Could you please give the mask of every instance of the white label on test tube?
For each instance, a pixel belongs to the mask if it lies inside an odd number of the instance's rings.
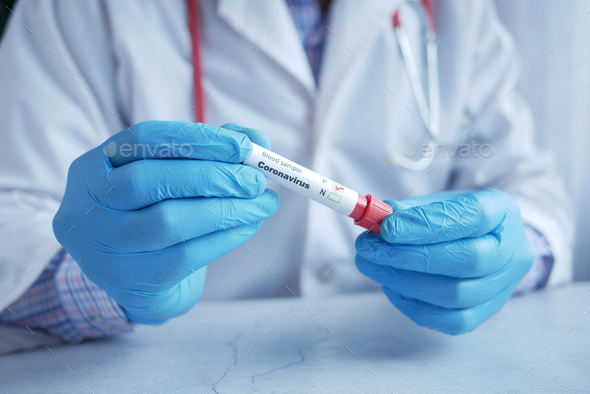
[[[256,168],[263,172],[265,177],[290,189],[308,198],[316,201],[340,213],[348,216],[353,212],[358,200],[358,193],[352,190],[345,188],[341,185],[266,149],[258,145],[253,143],[253,150],[251,155],[243,164]]]

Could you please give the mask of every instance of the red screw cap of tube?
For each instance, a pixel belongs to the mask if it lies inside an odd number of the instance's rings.
[[[369,195],[366,195],[366,207],[361,217],[357,219],[355,217],[355,224],[376,233],[380,233],[380,227],[383,219],[393,212],[393,207],[384,202]],[[357,203],[357,209],[362,204],[362,200]],[[356,207],[354,212],[357,212]],[[360,195],[359,196],[359,200],[361,200]]]

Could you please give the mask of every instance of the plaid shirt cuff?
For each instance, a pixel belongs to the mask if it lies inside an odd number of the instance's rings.
[[[85,339],[109,336],[132,330],[132,325],[126,317],[122,309],[101,289],[95,285],[85,276],[72,258],[65,250],[61,250],[51,261],[42,274],[27,292],[0,314],[0,321],[11,324],[25,325],[30,328],[42,329],[68,342],[79,342]]]
[[[546,246],[547,242],[543,235],[539,231],[527,230],[525,232],[535,256],[535,259],[531,268],[519,283],[514,292],[515,295],[520,294],[540,288],[545,286],[549,278],[554,262],[554,257],[548,250]]]

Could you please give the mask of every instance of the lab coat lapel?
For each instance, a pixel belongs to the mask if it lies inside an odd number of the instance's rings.
[[[306,55],[289,12],[285,1],[276,0],[261,2],[253,2],[242,0],[220,0],[217,9],[219,16],[223,19],[237,32],[249,40],[253,44],[253,49],[262,51],[299,81],[309,92],[311,96],[315,95],[315,81]]]
[[[321,125],[325,116],[337,97],[338,89],[345,81],[347,73],[355,61],[361,61],[363,48],[370,45],[380,31],[391,27],[391,16],[395,7],[403,1],[379,0],[369,0],[361,2],[354,0],[335,0],[332,4],[327,28],[329,29],[323,56],[318,102],[316,104],[316,125]]]

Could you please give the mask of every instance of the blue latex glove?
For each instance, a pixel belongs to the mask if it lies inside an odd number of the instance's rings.
[[[199,300],[204,284],[207,265],[242,244],[257,232],[265,219],[273,215],[278,209],[279,199],[274,191],[265,190],[266,181],[261,171],[239,164],[251,155],[252,145],[250,139],[270,149],[268,138],[260,131],[229,125],[224,128],[185,122],[150,121],[137,124],[113,136],[100,146],[77,158],[70,167],[64,198],[53,222],[54,233],[61,244],[73,257],[87,277],[110,295],[124,310],[130,320],[148,324],[158,324],[187,311]],[[137,144],[137,157],[132,148]]]
[[[498,311],[510,297],[515,287],[532,266],[534,255],[527,240],[517,204],[507,193],[496,189],[478,191],[441,193],[398,202],[390,200],[386,201],[394,207],[394,212],[383,221],[380,234],[364,233],[356,239],[356,264],[360,271],[383,285],[383,290],[393,304],[417,324],[454,335],[472,331]]]

